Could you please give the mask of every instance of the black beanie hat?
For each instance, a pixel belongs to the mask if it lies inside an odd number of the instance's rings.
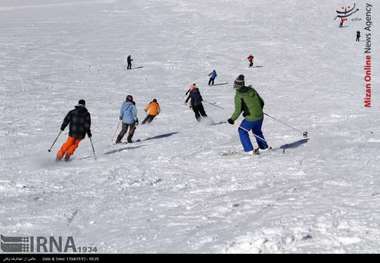
[[[85,104],[86,104],[84,99],[81,99],[78,101],[78,105],[82,105],[85,106]]]
[[[128,101],[132,102],[133,100],[133,99],[132,95],[127,95],[126,100],[127,101]]]

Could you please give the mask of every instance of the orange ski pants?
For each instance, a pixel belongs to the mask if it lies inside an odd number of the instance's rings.
[[[73,137],[69,136],[67,140],[61,147],[57,154],[57,159],[60,160],[65,156],[65,154],[69,157],[73,154],[78,147],[81,140]]]

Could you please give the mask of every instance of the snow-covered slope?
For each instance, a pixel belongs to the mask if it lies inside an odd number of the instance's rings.
[[[102,252],[163,252],[242,253],[377,252],[380,244],[380,133],[378,79],[373,79],[373,108],[364,108],[364,45],[365,1],[356,1],[360,10],[355,16],[362,21],[349,21],[348,27],[338,28],[335,10],[352,2],[343,0],[286,0],[282,1],[266,0],[204,0],[120,1],[2,0],[0,4],[0,203],[0,233],[7,235],[32,236],[73,235],[77,243],[95,246]],[[240,74],[245,74],[247,84],[252,84],[265,100],[265,111],[275,117],[309,133],[310,141],[298,147],[255,157],[222,156],[223,152],[242,149],[237,134],[237,124],[209,125],[227,120],[233,112],[233,80]],[[72,163],[56,163],[54,154],[47,151],[58,132],[64,115],[83,97],[92,116],[93,140],[98,158],[94,161],[88,138],[82,142]],[[112,137],[117,124],[119,107],[127,94],[132,94],[137,102],[140,122],[144,117],[143,107],[154,97],[161,103],[162,113],[148,126],[139,126],[134,139],[149,139],[133,145],[112,146]],[[204,103],[211,120],[197,124],[190,109],[184,105],[184,94],[191,82],[197,82],[205,100],[225,109]],[[297,142],[303,135],[267,117],[262,130],[273,147]],[[376,22],[379,12],[376,5],[373,10],[373,52],[374,74],[378,73],[376,43],[379,31]],[[217,83],[228,81],[228,85],[207,87],[208,74],[214,68],[218,73]],[[132,53],[135,65],[143,68],[125,72],[123,68],[125,56]],[[255,65],[264,66],[249,70],[246,58],[251,52],[255,57]],[[362,42],[355,43],[356,30],[362,30]],[[64,142],[66,134],[59,139],[54,151]]]

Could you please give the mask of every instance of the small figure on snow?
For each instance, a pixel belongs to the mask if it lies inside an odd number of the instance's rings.
[[[119,134],[116,140],[116,144],[121,143],[121,141],[125,134],[128,132],[127,142],[132,144],[132,138],[134,134],[137,124],[138,126],[137,110],[132,95],[127,95],[126,100],[122,105],[120,111],[120,116],[119,118],[122,122],[122,129]]]
[[[263,112],[264,102],[255,89],[250,85],[245,87],[244,75],[239,75],[234,83],[234,88],[236,92],[234,100],[235,106],[235,110],[231,118],[229,118],[227,122],[233,125],[243,111],[244,120],[241,123],[238,130],[240,138],[241,143],[245,152],[249,154],[257,153],[268,150],[269,148],[262,132],[263,116]],[[255,151],[252,145],[248,132],[252,131],[255,136],[258,147]]]
[[[358,31],[356,33],[356,42],[360,42],[361,33],[362,32]]]
[[[210,78],[208,84],[209,86],[214,85],[214,82],[217,76],[216,70],[215,69],[210,73],[207,75],[211,77]]]
[[[61,147],[56,156],[56,160],[62,160],[63,156],[65,161],[68,161],[78,147],[81,140],[85,138],[86,134],[90,139],[92,136],[90,128],[91,126],[91,117],[88,111],[85,106],[85,100],[81,99],[75,107],[75,109],[71,110],[66,116],[61,126],[61,132],[69,125],[69,136],[66,141]]]
[[[253,63],[254,57],[251,53],[247,58],[249,62],[249,67],[253,67]]]
[[[132,64],[133,58],[132,60],[131,56],[130,54],[127,58],[127,70],[131,70],[132,68]]]
[[[191,100],[190,105],[191,105],[190,108],[194,111],[196,120],[199,122],[199,120],[200,122],[202,117],[206,119],[207,115],[205,111],[202,103],[203,99],[198,88],[195,83],[193,83],[189,90],[186,93],[188,96],[185,102],[186,103],[188,103],[189,100]]]
[[[142,121],[142,124],[149,123],[151,123],[154,118],[158,115],[159,115],[160,111],[160,106],[158,102],[157,103],[157,99],[153,99],[144,109],[147,114],[146,118]]]

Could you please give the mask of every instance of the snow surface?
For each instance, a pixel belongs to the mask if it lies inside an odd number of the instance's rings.
[[[379,30],[377,1],[355,1],[360,9],[356,16],[362,21],[349,21],[348,27],[338,28],[335,9],[353,2],[346,0],[254,0],[163,0],[159,1],[147,0],[85,0],[1,0],[0,5],[0,162],[0,232],[5,235],[74,236],[77,245],[97,246],[99,252],[245,253],[378,253],[380,245],[380,132],[378,78],[373,80],[373,108],[364,108],[364,7],[366,2],[373,3],[373,74],[378,74],[376,46]],[[237,132],[238,122],[233,127],[227,124],[209,125],[227,120],[233,112],[233,81],[238,74],[245,74],[247,84],[252,84],[264,98],[266,112],[298,128],[309,132],[310,141],[298,147],[254,157],[222,156],[223,152],[241,150]],[[57,134],[64,116],[81,98],[85,98],[93,121],[93,139],[98,158],[94,161],[88,138],[82,142],[72,162],[59,164],[54,161],[56,151],[66,138],[67,130],[50,153],[46,152]],[[150,125],[138,127],[134,139],[153,138],[131,145],[113,146],[111,141],[117,124],[119,107],[127,94],[132,94],[137,102],[140,122],[145,116],[143,106],[155,96],[161,104],[162,112]],[[193,82],[197,82],[205,99],[225,109],[204,103],[211,120],[198,124],[189,108],[184,104],[186,88]],[[278,147],[302,140],[302,135],[266,117],[263,130],[271,146]],[[229,82],[228,85],[207,87],[208,73],[215,68],[219,74],[216,83]],[[127,72],[123,70],[127,54],[132,54],[134,65],[145,67]],[[249,69],[246,58],[251,52],[255,57],[255,64],[263,67]],[[362,30],[362,42],[355,43],[355,30]]]

